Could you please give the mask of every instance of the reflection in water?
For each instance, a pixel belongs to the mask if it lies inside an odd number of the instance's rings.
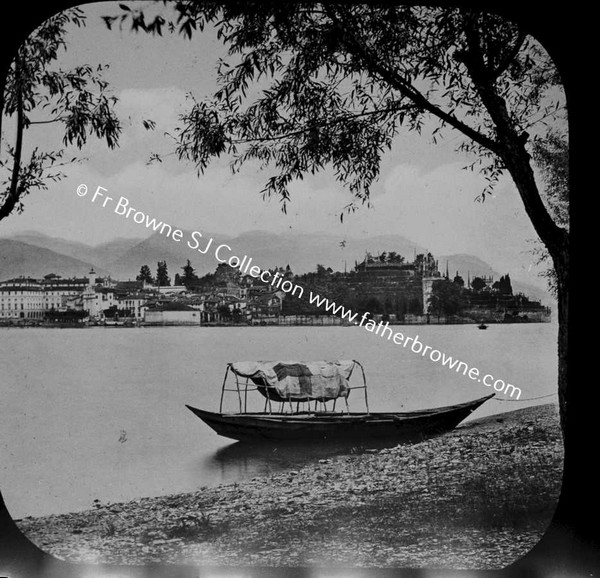
[[[398,441],[387,441],[383,440],[366,443],[350,442],[300,442],[280,444],[272,444],[268,443],[254,444],[239,442],[221,448],[211,455],[205,458],[199,465],[205,475],[218,479],[217,483],[227,483],[275,473],[289,469],[296,469],[309,464],[318,462],[318,460],[340,455],[359,454],[372,450],[393,447],[398,445]]]

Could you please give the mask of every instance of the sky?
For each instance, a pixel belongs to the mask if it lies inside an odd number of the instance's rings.
[[[112,198],[126,197],[137,210],[177,227],[231,236],[254,230],[305,233],[328,232],[343,237],[364,237],[389,233],[402,235],[438,254],[470,253],[488,262],[497,270],[513,272],[517,261],[521,263],[520,278],[544,286],[537,276],[536,257],[528,255],[539,242],[511,179],[504,177],[484,204],[475,201],[485,184],[482,176],[462,169],[471,159],[454,152],[461,139],[449,133],[449,138],[434,146],[427,137],[411,133],[399,135],[393,148],[383,159],[380,178],[372,188],[371,209],[364,206],[340,222],[340,213],[352,197],[328,172],[294,183],[287,215],[283,214],[278,199],[263,200],[260,192],[270,173],[258,171],[255,166],[247,166],[238,174],[232,174],[225,159],[214,162],[200,178],[193,167],[167,155],[162,163],[146,164],[151,153],[171,151],[168,134],[188,104],[188,92],[201,100],[216,88],[215,64],[225,50],[211,32],[197,33],[191,41],[167,33],[163,38],[119,30],[108,31],[100,19],[101,15],[120,13],[116,2],[83,6],[89,19],[86,28],[71,30],[67,39],[69,50],[61,55],[60,66],[66,68],[79,64],[109,63],[110,67],[105,76],[119,100],[116,110],[124,125],[119,147],[111,151],[101,141],[91,140],[83,151],[68,150],[66,157],[81,156],[85,159],[64,169],[67,177],[43,191],[35,191],[25,199],[25,212],[0,222],[0,237],[31,230],[93,245],[119,237],[142,237],[148,233],[134,221],[117,217],[108,205],[104,208],[75,193],[81,183],[91,191],[102,186]],[[60,149],[61,134],[51,125],[39,125],[28,131],[26,145]],[[152,119],[157,125],[153,132],[143,129],[142,119]]]

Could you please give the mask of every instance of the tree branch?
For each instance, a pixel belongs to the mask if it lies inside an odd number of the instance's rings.
[[[555,223],[542,201],[530,162],[530,156],[525,147],[527,133],[519,134],[511,122],[506,102],[495,90],[495,74],[486,68],[482,52],[478,27],[474,15],[466,14],[464,25],[468,48],[468,53],[465,63],[475,87],[495,126],[499,146],[497,153],[511,175],[523,202],[525,210],[540,238],[548,248],[553,258],[568,244],[568,232]]]
[[[495,79],[499,78],[508,67],[512,61],[516,58],[525,40],[526,36],[524,32],[520,30],[518,34],[516,42],[512,48],[505,57],[503,61],[496,67],[492,74]]]
[[[13,159],[13,166],[9,190],[0,209],[0,220],[8,216],[13,210],[19,200],[20,192],[18,187],[22,150],[24,123],[23,97],[20,84],[18,58],[15,61],[15,84],[17,103],[17,131],[15,147]]]
[[[409,82],[403,78],[395,71],[389,69],[382,65],[380,58],[369,50],[366,45],[350,32],[355,26],[349,22],[347,16],[340,19],[330,5],[326,5],[331,18],[343,29],[346,36],[355,50],[362,59],[367,69],[378,75],[385,81],[420,108],[430,113],[462,133],[478,144],[496,153],[498,152],[497,142],[481,133],[472,127],[461,121],[454,116],[444,111],[431,102],[423,95]]]
[[[2,146],[2,140],[3,120],[4,116],[5,96],[6,87],[8,80],[8,69],[4,70],[0,74],[0,153]]]
[[[389,113],[394,113],[403,110],[410,110],[413,106],[403,105],[399,105],[399,103],[393,103],[395,104],[381,109],[377,109],[360,113],[343,115],[320,122],[315,122],[296,130],[271,136],[259,137],[245,139],[233,140],[231,144],[246,144],[256,142],[271,142],[300,135],[314,128],[319,128],[336,125],[343,122],[353,119],[364,118],[380,114],[385,115]]]
[[[66,117],[56,117],[56,118],[48,120],[42,121],[29,121],[28,124],[31,125],[48,124],[61,121]]]

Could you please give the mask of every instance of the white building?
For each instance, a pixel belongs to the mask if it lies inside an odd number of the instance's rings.
[[[129,294],[123,297],[117,298],[116,302],[118,311],[127,312],[128,310],[135,319],[144,319],[146,309],[147,297],[146,295],[137,293],[138,294]]]
[[[102,319],[104,316],[104,310],[108,309],[115,305],[115,292],[113,288],[99,287],[96,284],[96,275],[93,269],[89,272],[89,283],[82,294],[83,308],[91,318]]]
[[[183,285],[175,285],[171,286],[161,286],[159,287],[153,286],[150,288],[157,291],[161,294],[166,296],[184,294],[188,292],[187,288]]]
[[[201,312],[186,305],[174,303],[170,303],[159,306],[146,309],[144,319],[145,323],[149,325],[201,325]]]
[[[64,279],[57,275],[52,274],[45,277],[41,282],[44,292],[47,310],[65,311],[71,308],[69,305],[74,299],[80,297],[82,293],[89,284],[89,280],[85,278],[78,278]]]
[[[43,318],[46,310],[46,306],[43,288],[39,281],[31,278],[21,277],[0,282],[0,319],[39,319]]]

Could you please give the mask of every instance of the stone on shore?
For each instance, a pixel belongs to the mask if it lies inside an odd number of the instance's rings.
[[[560,492],[563,459],[562,444],[556,405],[537,406],[469,422],[446,435],[415,444],[321,459],[305,467],[186,494],[140,499],[120,504],[96,504],[93,509],[82,512],[19,520],[18,525],[35,544],[56,557],[71,561],[128,564],[162,562],[220,566],[309,566],[501,568],[526,554],[541,538],[550,523]]]

